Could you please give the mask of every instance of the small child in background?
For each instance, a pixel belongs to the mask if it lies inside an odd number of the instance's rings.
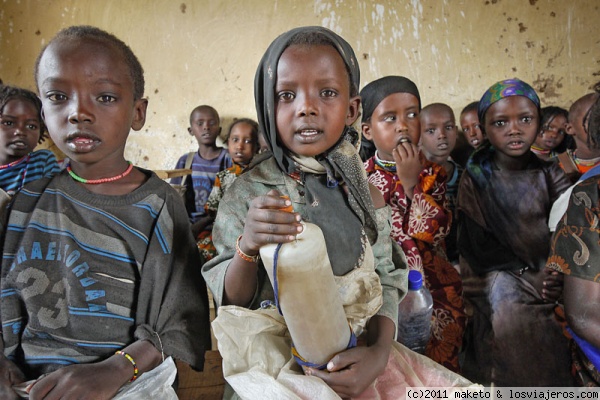
[[[549,160],[554,158],[559,154],[565,152],[572,142],[572,138],[566,134],[566,130],[568,119],[568,111],[562,108],[553,106],[541,108],[541,115],[540,130],[534,143],[531,147],[531,151],[542,160]]]
[[[457,238],[457,230],[455,206],[458,194],[458,188],[463,169],[460,165],[453,160],[450,155],[455,146],[458,134],[453,110],[448,105],[441,103],[434,103],[423,108],[419,116],[421,127],[421,135],[420,142],[422,150],[428,160],[444,167],[447,175],[446,187],[447,185],[446,196],[448,203],[448,207],[453,216],[453,220],[449,233],[446,237],[445,241],[446,245],[446,253],[449,260],[455,268],[459,268],[459,262],[458,251],[456,242]]]
[[[457,207],[459,214],[458,242],[465,299],[473,310],[465,334],[463,374],[481,384],[503,386],[571,386],[572,382],[569,373],[569,357],[566,340],[554,315],[554,306],[559,294],[560,278],[545,268],[550,246],[550,233],[547,222],[552,202],[569,186],[569,182],[557,163],[540,160],[529,150],[540,129],[540,102],[536,92],[530,85],[518,79],[510,79],[494,83],[483,95],[479,103],[478,117],[483,124],[487,142],[475,151],[470,158],[460,183]]]
[[[198,239],[201,234],[204,238],[210,236],[212,220],[206,215],[205,206],[218,172],[231,167],[232,162],[227,149],[217,146],[216,141],[221,131],[219,114],[214,108],[208,105],[202,105],[195,108],[190,115],[190,126],[188,130],[189,134],[195,137],[199,146],[198,150],[193,156],[191,167],[192,171],[191,178],[185,181],[188,188],[185,193],[185,202],[191,224],[191,229],[194,237]],[[180,169],[184,168],[188,156],[187,152],[179,158],[175,168]],[[171,184],[181,184],[183,177],[171,178]]]
[[[475,149],[482,145],[484,141],[484,135],[480,121],[477,113],[479,102],[475,101],[465,106],[460,115],[460,125],[464,136],[467,140],[470,146]]]
[[[566,133],[571,137],[575,143],[575,149],[568,149],[557,156],[561,166],[569,178],[573,183],[577,182],[581,176],[600,163],[600,149],[596,147],[591,147],[587,130],[587,125],[584,125],[584,121],[593,104],[598,100],[599,93],[588,93],[577,100],[571,105],[568,115],[568,122],[566,126]]]
[[[374,143],[376,150],[375,155],[364,163],[369,180],[383,195],[385,201],[392,208],[392,238],[403,248],[410,268],[421,272],[434,300],[433,311],[432,334],[425,355],[453,371],[459,371],[458,354],[462,344],[462,335],[466,321],[462,298],[461,276],[448,260],[444,247],[444,240],[448,234],[452,218],[446,199],[446,170],[440,165],[428,161],[417,148],[421,133],[419,117],[421,108],[419,92],[415,84],[407,78],[399,76],[387,76],[374,81],[365,86],[360,93],[363,102],[362,125],[363,135]]]
[[[25,89],[11,86],[0,86],[0,188],[10,195],[14,195],[24,184],[40,178],[52,176],[60,171],[54,154],[49,150],[42,150],[34,151],[34,148],[46,138],[45,132],[46,128],[41,116],[41,102],[35,93]]]
[[[247,118],[236,119],[230,126],[226,139],[229,154],[233,162],[231,167],[217,173],[214,185],[206,203],[205,208],[208,217],[213,221],[216,217],[220,201],[226,191],[240,174],[242,174],[248,166],[257,152],[259,144],[258,140],[259,134],[259,129],[257,121]],[[211,236],[204,238],[198,240],[198,245],[204,262],[212,259],[216,254]]]
[[[2,322],[0,365],[0,399],[17,399],[13,386],[34,379],[25,389],[31,399],[72,399],[79,398],[112,399],[120,388],[162,364],[166,355],[183,361],[198,369],[204,368],[204,351],[211,347],[206,286],[200,274],[200,259],[180,197],[173,188],[150,171],[135,167],[123,157],[129,130],[139,131],[144,125],[148,102],[143,98],[144,84],[143,69],[130,47],[111,34],[91,26],[74,26],[60,31],[41,52],[35,63],[35,76],[44,111],[44,119],[51,137],[70,160],[69,166],[59,174],[31,182],[15,195],[2,236],[2,246],[0,314]],[[150,389],[166,390],[149,381]]]
[[[557,156],[560,165],[573,185],[560,196],[553,204],[548,223],[550,230],[554,232],[558,223],[562,218],[567,208],[570,197],[575,185],[581,182],[583,177],[588,177],[599,174],[600,172],[596,166],[600,165],[600,146],[594,146],[590,135],[588,135],[588,122],[586,117],[588,116],[592,106],[596,103],[599,97],[599,93],[589,93],[574,102],[571,107],[569,113],[569,120],[567,124],[567,134],[574,138],[577,148],[574,150],[569,149]]]

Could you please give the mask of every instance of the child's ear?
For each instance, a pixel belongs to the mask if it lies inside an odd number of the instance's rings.
[[[570,123],[568,121],[565,127],[565,130],[568,135],[575,136],[575,131],[573,125]]]
[[[365,122],[361,124],[361,130],[363,137],[364,137],[368,140],[372,141],[373,139],[372,133],[371,131],[371,127],[370,123],[366,122]]]
[[[145,123],[148,101],[148,100],[143,98],[135,101],[134,104],[134,113],[132,122],[131,127],[133,130],[137,131],[141,130]]]
[[[356,121],[359,115],[360,101],[360,96],[357,96],[350,98],[350,100],[347,117],[346,118],[346,126],[350,126],[354,124]]]

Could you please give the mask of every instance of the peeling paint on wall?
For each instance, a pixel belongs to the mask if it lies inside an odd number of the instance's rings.
[[[314,0],[311,4],[301,0],[225,0],[221,1],[193,0],[174,2],[167,0],[103,0],[31,0],[26,1],[4,1],[0,10],[0,78],[6,82],[34,89],[33,64],[38,52],[59,29],[74,24],[92,24],[112,32],[129,44],[145,67],[149,105],[146,125],[142,131],[131,133],[126,151],[129,159],[144,167],[162,169],[172,167],[180,155],[198,146],[187,132],[189,112],[198,104],[211,104],[221,113],[223,132],[235,117],[255,117],[253,82],[256,67],[267,46],[277,35],[296,26],[321,25],[340,33],[352,44],[360,64],[362,85],[384,75],[405,75],[418,84],[424,104],[445,101],[457,112],[470,102],[478,99],[487,87],[498,80],[516,76],[529,82],[538,90],[544,105],[557,105],[565,107],[590,89],[600,76],[600,57],[596,50],[600,44],[600,30],[595,28],[600,17],[600,7],[594,2],[579,0],[567,2],[560,0],[450,0],[436,1],[414,0],[399,2],[395,0]]]

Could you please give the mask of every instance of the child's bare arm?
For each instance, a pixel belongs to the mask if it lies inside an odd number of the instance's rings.
[[[376,315],[369,320],[367,346],[361,346],[350,349],[336,355],[327,365],[327,371],[312,369],[307,370],[307,374],[320,377],[342,398],[355,397],[365,391],[368,387],[384,370],[387,364],[392,343],[394,339],[395,325],[393,321],[386,317]]]
[[[419,175],[423,168],[423,167],[419,158],[419,151],[416,145],[408,142],[401,142],[393,151],[393,155],[396,166],[396,172],[404,189],[404,191],[407,197],[412,200],[414,188],[418,182]]]
[[[287,212],[280,210],[291,205],[290,199],[283,199],[277,190],[271,190],[264,196],[257,197],[252,201],[245,221],[243,234],[239,242],[239,250],[245,254],[252,257],[257,255],[262,246],[273,243],[284,243],[293,241],[298,233],[302,232],[301,218],[299,214]],[[223,304],[230,304],[242,306],[247,306],[253,298],[257,283],[257,263],[245,260],[237,252],[228,267],[225,277]]]
[[[0,399],[15,400],[19,399],[19,396],[13,391],[12,386],[13,386],[24,381],[24,375],[15,364],[5,357],[3,353],[0,353]]]
[[[113,398],[119,388],[129,381],[133,375],[133,364],[124,356],[116,354],[103,361],[90,364],[82,364],[65,367],[47,375],[35,382],[30,388],[30,400],[45,399],[78,399],[82,398],[109,399]],[[161,354],[149,341],[137,341],[122,350],[131,356],[136,363],[139,370],[138,376],[153,369],[161,363]]]

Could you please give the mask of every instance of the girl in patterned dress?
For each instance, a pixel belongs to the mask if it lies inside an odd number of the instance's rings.
[[[377,150],[374,156],[365,162],[369,182],[378,188],[392,209],[392,237],[403,249],[407,257],[409,268],[420,271],[423,275],[434,300],[434,306],[431,337],[426,350],[426,356],[454,371],[459,371],[458,355],[462,344],[462,337],[466,320],[462,298],[462,287],[460,275],[448,260],[444,248],[444,240],[449,231],[452,217],[447,205],[446,194],[446,173],[443,167],[427,160],[417,148],[420,137],[419,113],[421,109],[420,96],[416,85],[406,77],[388,76],[370,83],[360,92],[363,103],[362,128],[363,135],[374,142]]]

